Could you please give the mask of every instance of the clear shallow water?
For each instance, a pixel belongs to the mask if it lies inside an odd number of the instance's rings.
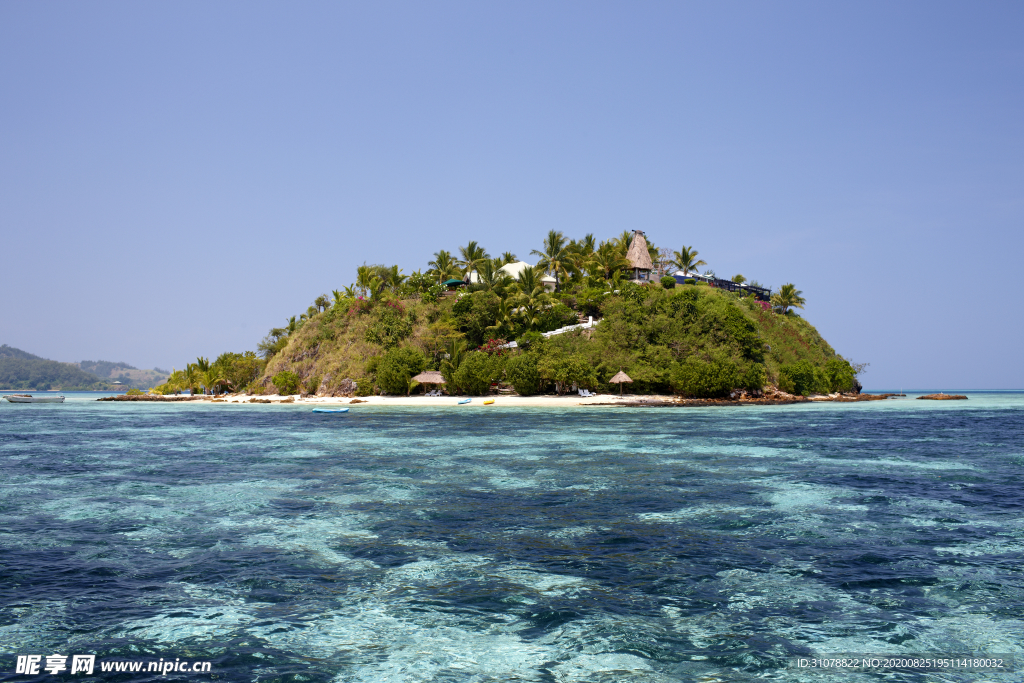
[[[95,653],[100,658],[211,659],[219,681],[676,681],[829,680],[784,667],[789,656],[837,653],[1024,653],[1022,470],[1024,466],[1024,394],[997,393],[954,403],[899,401],[764,408],[539,410],[354,408],[346,415],[314,415],[308,407],[94,403],[95,395],[69,395],[66,405],[0,406],[0,680],[31,680],[14,673],[14,654]],[[886,680],[1020,680],[1020,674],[904,674],[886,675]],[[881,680],[874,674],[834,674],[834,680]],[[175,676],[121,675],[118,680],[177,680]]]

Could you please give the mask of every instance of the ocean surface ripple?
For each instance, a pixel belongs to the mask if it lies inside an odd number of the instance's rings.
[[[788,668],[791,657],[841,653],[932,655],[978,653],[1014,655],[1024,671],[1024,495],[1024,394],[974,394],[964,403],[898,401],[757,408],[661,409],[354,408],[346,415],[313,415],[308,407],[121,404],[70,399],[65,405],[0,406],[0,680],[60,680],[14,674],[16,654],[96,654],[98,659],[209,660],[216,675],[99,674],[113,680],[337,681],[342,682],[471,681],[628,682],[785,680],[1018,681],[1021,674],[810,672]]]

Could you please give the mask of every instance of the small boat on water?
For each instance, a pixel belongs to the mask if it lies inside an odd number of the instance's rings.
[[[495,400],[493,399],[488,399],[483,402],[484,405],[491,405],[495,403]]]
[[[470,403],[472,399],[470,398],[466,398],[466,399],[458,401],[459,406],[460,405],[462,404],[466,404]]]
[[[63,403],[65,399],[64,395],[54,396],[34,396],[27,394],[10,394],[2,397],[11,403]]]
[[[322,408],[315,408],[311,411],[314,413],[347,413],[349,410],[349,408],[332,409]]]

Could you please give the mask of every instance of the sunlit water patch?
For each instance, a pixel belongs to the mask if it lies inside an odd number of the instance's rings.
[[[185,658],[211,660],[220,681],[620,681],[879,680],[874,674],[807,674],[787,668],[789,657],[849,653],[877,654],[1024,653],[1024,521],[1021,490],[1024,455],[1024,396],[982,394],[955,405],[911,401],[731,409],[655,410],[382,409],[363,406],[327,419],[299,406],[126,405],[72,398],[64,405],[0,407],[0,680],[31,680],[13,673],[15,654],[94,653],[101,659]],[[970,681],[977,673],[891,674],[889,680]],[[985,674],[984,680],[1020,680],[1019,672]]]

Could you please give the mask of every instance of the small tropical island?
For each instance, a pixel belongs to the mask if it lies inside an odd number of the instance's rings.
[[[774,291],[739,274],[727,279],[716,276],[694,248],[659,249],[638,229],[598,243],[590,233],[577,241],[551,230],[529,264],[508,251],[494,257],[472,240],[455,254],[440,249],[424,269],[406,275],[396,264],[359,266],[354,283],[317,297],[305,311],[288,319],[284,326],[271,329],[255,351],[227,352],[212,361],[200,357],[149,392],[157,396],[229,394],[259,399],[268,395],[349,398],[381,396],[579,395],[611,394],[675,397],[674,401],[755,401],[817,398],[850,399],[860,393],[859,366],[839,355],[797,311],[806,301],[792,283]]]

